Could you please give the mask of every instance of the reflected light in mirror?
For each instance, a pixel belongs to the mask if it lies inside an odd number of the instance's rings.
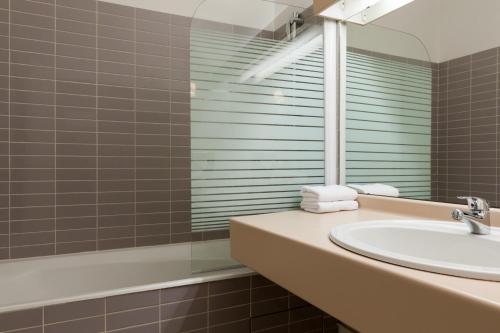
[[[268,56],[266,56],[242,74],[240,78],[240,82],[247,82],[249,81],[257,83],[269,77],[298,60],[319,49],[323,46],[323,31],[321,26],[314,26],[303,32],[295,39],[291,42],[284,42],[277,47],[279,50],[271,50]]]
[[[321,16],[345,22],[350,22],[363,25],[367,24],[414,1],[415,0],[315,0],[314,5],[315,13]]]

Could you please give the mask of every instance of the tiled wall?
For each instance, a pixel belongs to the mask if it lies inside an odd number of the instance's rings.
[[[0,167],[0,259],[25,257],[179,242],[191,240],[190,217],[190,150],[189,19],[182,17],[90,0],[0,0]]]
[[[432,180],[433,200],[449,202],[464,202],[455,198],[460,195],[471,195],[478,196],[488,199],[493,206],[500,206],[500,201],[498,180],[500,175],[499,144],[498,133],[500,129],[498,99],[500,95],[499,84],[500,80],[499,73],[499,49],[495,48],[457,59],[434,65],[433,124]]]
[[[191,233],[190,158],[190,98],[189,39],[191,19],[184,17],[92,0],[0,0],[0,102],[2,106],[0,117],[0,259],[28,257],[221,238],[228,237],[228,230]],[[284,26],[275,31],[263,31],[195,19],[195,26],[266,38],[283,38]],[[312,20],[312,12],[310,8],[305,12],[306,20]]]
[[[337,332],[336,320],[266,279],[257,275],[255,276],[181,287],[65,304],[10,313],[0,314],[0,333],[10,332],[35,333],[41,332],[50,333],[98,333],[102,332],[139,333],[177,333],[181,332],[238,333],[260,332],[273,333],[332,333]]]

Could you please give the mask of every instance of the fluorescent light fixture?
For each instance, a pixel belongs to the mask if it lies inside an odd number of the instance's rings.
[[[259,63],[253,65],[241,75],[240,82],[253,82],[258,83],[292,64],[298,60],[303,58],[319,49],[323,46],[323,29],[319,26],[314,26],[303,32],[295,39],[291,42],[284,42],[276,49],[271,49],[268,56],[264,57]]]
[[[415,0],[314,0],[314,5],[315,13],[320,16],[334,19],[339,21],[348,22],[364,25],[373,21],[412,2]]]

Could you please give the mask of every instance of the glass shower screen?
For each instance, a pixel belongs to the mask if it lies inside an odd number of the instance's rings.
[[[191,99],[191,209],[194,240],[224,239],[228,237],[229,218],[236,216],[270,213],[298,208],[300,200],[299,188],[304,184],[324,184],[323,36],[322,24],[313,17],[311,8],[292,7],[270,1],[224,0],[208,0],[201,3],[192,22],[190,47]],[[230,261],[209,263],[211,257],[226,253],[229,259],[228,241],[213,241],[213,253],[202,251],[193,242],[193,271],[221,268],[234,263]]]
[[[425,46],[413,35],[371,24],[364,26],[348,24],[347,49],[346,142],[346,183],[383,183],[398,187],[401,197],[430,200],[431,196],[431,132],[433,128],[432,101],[432,66]]]

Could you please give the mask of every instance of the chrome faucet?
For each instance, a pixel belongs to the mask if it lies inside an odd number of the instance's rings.
[[[489,205],[487,201],[481,198],[475,197],[459,197],[457,198],[467,200],[469,211],[463,211],[458,209],[453,210],[452,215],[453,219],[463,222],[467,225],[469,229],[472,234],[481,235],[485,235],[490,234],[490,216]]]

